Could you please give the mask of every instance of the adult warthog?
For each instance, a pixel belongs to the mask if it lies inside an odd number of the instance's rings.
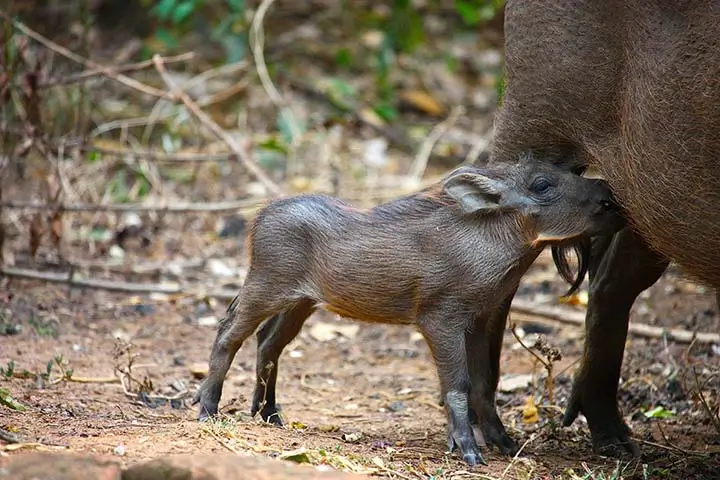
[[[596,451],[618,455],[625,450],[637,453],[617,407],[617,391],[630,310],[637,295],[657,281],[671,260],[677,262],[684,271],[701,282],[717,288],[720,283],[720,2],[640,0],[615,1],[565,0],[546,2],[507,0],[505,13],[506,91],[497,120],[492,161],[514,161],[521,152],[533,151],[537,157],[579,173],[592,166],[607,180],[633,225],[616,235],[592,240],[590,267],[590,299],[588,307],[584,356],[563,421],[567,426],[582,412],[588,421]]]

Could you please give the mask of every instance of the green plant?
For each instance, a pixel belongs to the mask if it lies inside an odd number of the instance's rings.
[[[26,407],[16,400],[14,399],[9,390],[4,388],[0,388],[0,404],[17,411],[25,411]]]
[[[58,335],[56,328],[52,323],[41,320],[34,316],[32,313],[28,321],[29,325],[35,329],[38,335],[42,336],[46,336],[56,338]]]
[[[379,101],[374,105],[375,112],[386,121],[392,121],[397,118],[398,113],[393,105],[395,93],[390,77],[395,65],[396,55],[404,53],[410,53],[427,41],[424,29],[423,17],[410,0],[393,0],[389,16],[379,26],[383,34],[383,40],[377,53],[376,58],[375,77],[378,90]],[[504,7],[504,0],[455,0],[454,5],[455,10],[465,26],[471,28],[493,19]],[[498,98],[501,99],[504,92],[504,79],[500,77],[497,84]],[[343,63],[349,63],[349,58],[346,54],[339,58]]]
[[[57,355],[47,362],[46,367],[46,372],[43,374],[39,374],[46,380],[50,380],[50,378],[52,371],[55,366],[60,370],[60,377],[52,381],[52,383],[59,383],[68,380],[72,377],[73,373],[73,368],[65,368],[65,360],[63,355]]]
[[[247,35],[248,25],[245,18],[246,7],[245,0],[226,0],[222,1],[202,0],[162,0],[155,2],[148,0],[143,0],[143,4],[150,9],[148,13],[157,23],[153,33],[148,40],[155,46],[160,46],[167,51],[175,50],[180,48],[182,38],[193,32],[198,32],[208,37],[211,42],[222,49],[227,63],[232,63],[242,60],[247,52]],[[149,57],[153,48],[149,47],[145,53]]]
[[[7,367],[3,368],[4,367],[0,367],[0,376],[3,376],[9,378],[13,377],[13,376],[15,369],[15,361],[11,360],[7,363]]]
[[[503,9],[505,0],[455,0],[455,7],[456,11],[461,18],[464,24],[468,26],[476,26],[480,23],[490,21]]]

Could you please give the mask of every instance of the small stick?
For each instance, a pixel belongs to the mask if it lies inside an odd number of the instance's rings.
[[[104,155],[121,157],[125,156],[129,156],[137,158],[144,158],[166,163],[193,163],[223,161],[229,160],[234,154],[231,152],[226,152],[210,154],[204,153],[177,153],[173,154],[159,151],[126,149],[101,147],[91,144],[82,144],[82,139],[74,138],[71,141],[65,140],[65,149],[76,149],[83,153],[94,152]],[[0,132],[19,137],[26,138],[30,141],[38,136],[27,138],[28,132],[18,128],[9,127],[8,125],[0,123]],[[59,145],[55,145],[43,136],[41,138],[54,154],[60,149]]]
[[[118,383],[119,380],[115,377],[98,377],[94,378],[90,377],[79,377],[72,375],[68,377],[64,376],[52,381],[51,384],[56,384],[64,382],[72,382],[86,384],[103,384]]]
[[[679,447],[672,445],[665,445],[655,442],[646,440],[639,438],[634,438],[634,440],[647,445],[675,452],[677,453]],[[711,454],[708,452],[703,452],[688,450],[680,450],[681,453],[696,456],[709,457]]]
[[[546,386],[548,393],[548,401],[551,406],[554,402],[553,395],[553,376],[552,374],[553,366],[552,362],[547,361],[537,354],[521,340],[516,331],[516,326],[514,323],[511,328],[511,332],[515,338],[526,351],[530,353],[536,358],[539,363],[543,365],[547,372],[546,381]]]
[[[230,159],[234,154],[231,152],[211,154],[193,153],[181,153],[171,154],[149,150],[144,151],[138,150],[104,148],[93,146],[84,146],[79,149],[85,152],[96,152],[103,155],[122,156],[129,156],[139,158],[145,158],[159,162],[170,163],[197,163],[204,162],[225,161]]]
[[[117,380],[122,386],[125,396],[131,399],[136,399],[139,393],[132,392],[129,387],[131,378],[129,373],[126,371],[119,371]],[[184,390],[172,396],[154,395],[146,394],[146,398],[150,400],[162,400],[168,402],[175,400],[180,400],[187,397],[189,392],[188,390]]]
[[[204,112],[198,106],[187,94],[179,88],[168,74],[163,63],[162,57],[157,54],[152,57],[156,68],[166,84],[172,91],[171,97],[180,99],[185,105],[188,110],[209,130],[219,139],[225,142],[230,149],[253,175],[264,184],[267,189],[274,195],[278,196],[282,195],[282,191],[270,178],[249,156],[240,146],[234,138],[225,131]]]
[[[633,322],[629,322],[628,332],[642,337],[651,338],[661,338],[666,335],[670,339],[680,343],[689,343],[694,340],[703,343],[720,343],[720,334],[712,333],[694,332],[681,329],[667,329]],[[563,323],[581,326],[585,324],[585,313],[568,309],[569,308],[540,305],[518,299],[514,299],[511,306],[511,310],[521,314],[537,316]]]
[[[250,34],[251,48],[257,72],[264,90],[271,100],[276,106],[288,119],[288,125],[291,131],[293,142],[297,140],[301,134],[298,128],[297,122],[294,114],[274,85],[270,77],[264,58],[263,50],[264,46],[264,37],[263,20],[269,8],[274,2],[274,0],[263,0],[259,6],[253,18]]]
[[[391,478],[394,476],[401,478],[405,480],[413,480],[417,477],[412,477],[401,472],[390,468],[386,466],[379,457],[373,457],[372,461],[380,470],[390,474]]]
[[[464,108],[461,106],[455,106],[446,119],[435,126],[423,142],[409,170],[408,174],[411,180],[419,181],[423,175],[427,167],[428,161],[435,145],[457,121],[460,115],[464,114]]]
[[[37,266],[51,269],[61,267],[72,268],[76,270],[86,269],[91,270],[99,270],[128,275],[143,275],[172,274],[172,266],[182,270],[186,269],[201,268],[206,264],[207,258],[195,258],[180,262],[172,262],[164,261],[160,262],[138,263],[129,263],[125,260],[93,261],[70,260],[62,263],[52,262],[42,263]]]
[[[23,443],[11,444],[0,447],[0,450],[8,452],[12,452],[17,451],[24,449],[36,449],[39,451],[46,451],[67,450],[68,448],[64,446],[53,445],[49,445],[37,442],[33,442],[29,443]]]
[[[72,84],[77,83],[95,76],[103,76],[116,75],[120,73],[137,71],[153,67],[153,61],[151,59],[140,62],[123,65],[93,68],[65,77],[42,81],[39,84],[39,88],[47,88]],[[194,52],[188,52],[174,56],[169,56],[164,58],[164,63],[175,63],[184,62],[193,59],[195,55]]]
[[[0,276],[40,280],[53,283],[61,283],[68,284],[75,287],[88,288],[93,288],[126,293],[154,293],[175,294],[182,293],[181,286],[154,284],[139,284],[135,283],[119,282],[97,279],[82,279],[72,278],[65,274],[61,274],[49,272],[43,272],[26,269],[6,267],[0,267]]]
[[[220,445],[229,451],[237,455],[239,455],[243,452],[234,448],[230,445],[228,444],[218,435],[210,428],[206,428],[205,431],[211,435]]]
[[[260,206],[261,202],[257,200],[234,201],[211,203],[183,203],[179,202],[171,205],[148,205],[136,203],[118,204],[84,204],[80,203],[68,205],[18,201],[10,201],[0,202],[0,207],[4,208],[24,210],[48,210],[64,212],[122,212],[155,213],[219,213],[235,211],[250,207]]]
[[[511,461],[507,466],[498,480],[503,480],[511,468],[517,460],[522,452],[526,446],[536,438],[536,434],[532,433],[529,437],[518,450],[517,452]]]
[[[470,165],[475,164],[480,157],[481,154],[488,151],[489,142],[482,137],[476,140],[468,152],[465,158],[464,163]]]

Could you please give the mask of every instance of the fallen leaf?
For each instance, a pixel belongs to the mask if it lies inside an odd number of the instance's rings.
[[[668,410],[661,406],[657,406],[650,410],[649,410],[644,413],[645,417],[650,418],[667,418],[673,416],[674,414],[673,412]]]
[[[307,192],[311,190],[312,185],[312,181],[308,177],[302,176],[296,176],[291,180],[291,184],[294,191],[298,193]]]
[[[531,394],[526,400],[525,405],[523,409],[523,420],[525,424],[537,423],[539,419],[538,416],[538,410],[535,404],[534,398]]]
[[[440,116],[444,115],[445,111],[444,107],[428,92],[420,90],[405,90],[400,93],[399,98],[419,110],[434,116]]]
[[[4,388],[0,388],[0,404],[17,411],[27,411],[26,407],[19,402],[14,399],[9,390]]]
[[[296,421],[291,423],[291,427],[294,429],[298,430],[302,430],[307,429],[307,425],[301,422]]]
[[[203,363],[197,363],[190,365],[189,370],[190,374],[196,379],[200,380],[206,377],[208,373],[208,365]]]
[[[568,297],[563,297],[565,296],[559,298],[559,303],[567,304],[574,306],[587,306],[589,298],[587,291],[581,291]]]
[[[358,113],[358,115],[363,121],[376,127],[383,127],[386,123],[373,109],[369,108],[362,108]]]
[[[304,447],[295,450],[282,452],[279,457],[286,460],[293,461],[297,463],[310,463],[310,458],[307,451]]]

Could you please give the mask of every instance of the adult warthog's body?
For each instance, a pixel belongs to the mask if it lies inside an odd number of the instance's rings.
[[[503,103],[497,119],[493,161],[513,160],[521,152],[532,150],[540,157],[580,172],[590,166],[598,170],[608,181],[634,226],[613,237],[594,240],[585,353],[565,417],[568,424],[581,412],[587,417],[596,448],[617,453],[619,445],[635,450],[628,440],[628,431],[618,411],[616,398],[629,312],[637,295],[656,281],[673,259],[690,275],[711,286],[720,287],[720,35],[720,2],[639,0],[619,1],[571,1],[537,2],[507,0],[505,14],[507,84]]]

